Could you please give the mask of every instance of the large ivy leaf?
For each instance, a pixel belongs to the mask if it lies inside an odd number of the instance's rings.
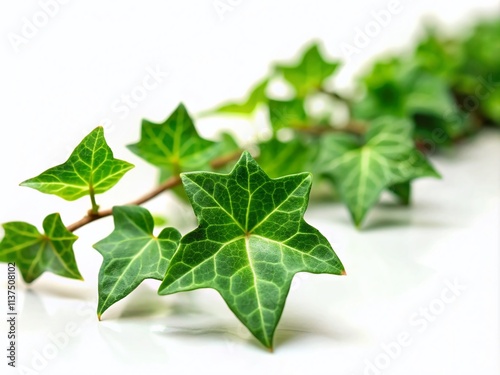
[[[159,290],[159,294],[168,294],[202,288],[212,288],[218,291],[234,313],[259,341],[267,347],[272,348],[274,332],[281,316],[293,276],[298,272],[344,274],[344,268],[325,237],[302,219],[306,209],[311,185],[311,174],[304,173],[273,179],[269,178],[246,151],[229,175],[206,172],[183,173],[182,180],[199,222],[199,227],[182,238],[179,248],[172,259],[164,280]]]
[[[31,283],[45,272],[51,272],[58,275],[69,278],[83,280],[76,263],[73,248],[73,244],[78,238],[77,236],[68,231],[62,222],[59,214],[55,213],[46,217],[43,222],[44,235],[40,233],[35,226],[25,222],[11,222],[3,224],[5,235],[3,239],[0,243],[0,262],[15,262],[23,278],[27,283]]]
[[[129,294],[142,282],[146,279],[153,279],[162,280],[170,260],[178,245],[181,235],[175,228],[164,228],[156,238],[153,234],[154,224],[151,214],[144,208],[136,206],[118,206],[113,208],[113,213],[115,228],[113,232],[107,237],[95,244],[94,248],[103,256],[103,262],[99,274],[99,298],[97,312],[99,318],[109,307]]]
[[[339,62],[331,62],[326,60],[322,55],[318,45],[317,44],[313,44],[305,51],[300,61],[294,65],[277,65],[276,70],[282,73],[285,79],[295,88],[297,97],[303,98],[312,91],[320,90],[323,86],[324,81],[334,73],[340,65]]]
[[[266,92],[269,81],[268,79],[264,79],[264,80],[255,85],[250,91],[247,98],[240,102],[233,102],[225,104],[213,110],[207,113],[231,113],[244,115],[248,115],[254,112],[259,104],[267,102],[267,97]]]
[[[383,190],[395,184],[403,183],[418,177],[435,176],[436,173],[428,163],[416,158],[424,157],[415,150],[412,139],[413,128],[410,122],[405,120],[392,118],[383,118],[372,123],[368,129],[363,143],[355,136],[344,134],[334,134],[323,137],[317,162],[317,167],[320,171],[333,179],[342,199],[349,208],[354,223],[359,227],[368,211],[378,200]]]
[[[192,119],[184,106],[181,103],[176,109],[162,124],[158,124],[145,120],[142,121],[141,136],[140,142],[126,146],[133,152],[153,165],[160,167],[172,174],[177,174],[183,171],[188,171],[200,169],[206,166],[211,158],[217,153],[217,149],[214,143],[200,137],[197,132]]]
[[[113,187],[123,176],[128,171],[134,167],[132,164],[121,160],[115,159],[112,151],[107,144],[104,137],[104,131],[102,127],[98,127],[88,134],[75,149],[65,163],[47,170],[38,176],[24,181],[21,185],[36,189],[44,193],[57,195],[69,201],[73,201],[86,195],[91,195],[103,193]]]

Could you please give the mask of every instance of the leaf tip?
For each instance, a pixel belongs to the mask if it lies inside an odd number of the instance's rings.
[[[31,179],[29,179],[24,181],[20,183],[19,182],[19,186],[26,187],[30,187],[31,185]]]
[[[341,271],[340,275],[342,276],[346,276],[347,274],[345,270],[345,269]]]

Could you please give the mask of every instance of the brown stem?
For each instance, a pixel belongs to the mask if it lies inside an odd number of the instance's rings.
[[[168,179],[151,191],[135,200],[128,203],[125,205],[141,205],[154,198],[164,192],[181,184],[181,179],[179,174]],[[95,212],[90,209],[86,216],[67,227],[68,231],[72,232],[92,222],[108,216],[112,216],[112,207],[107,209],[101,210]],[[215,159],[210,163],[213,169],[220,168],[239,157],[241,153],[241,149],[232,153]]]

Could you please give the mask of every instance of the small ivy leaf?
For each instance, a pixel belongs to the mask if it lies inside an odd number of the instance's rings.
[[[81,143],[77,146],[65,163],[47,170],[38,176],[27,180],[20,184],[38,190],[43,193],[52,194],[56,195],[68,201],[73,201],[90,194],[100,194],[105,192],[114,186],[123,176],[128,171],[134,167],[132,164],[121,160],[115,159],[112,151],[105,141],[103,128],[99,126],[83,139]]]
[[[267,97],[266,92],[269,81],[268,79],[264,79],[264,80],[255,85],[250,91],[248,98],[240,102],[230,103],[225,104],[213,110],[207,112],[206,114],[219,113],[237,114],[244,115],[249,115],[253,113],[259,104],[267,102]]]
[[[341,64],[338,62],[332,62],[325,60],[319,48],[318,44],[313,44],[305,51],[300,62],[295,65],[280,65],[276,66],[276,70],[282,73],[285,79],[295,88],[297,97],[303,98],[312,91],[322,89],[324,81],[334,73]]]
[[[269,100],[269,113],[271,125],[274,131],[286,128],[293,128],[302,127],[307,124],[308,120],[304,105],[304,100],[300,99],[294,99],[287,101],[273,100]]]
[[[5,235],[3,239],[0,243],[0,262],[15,262],[23,278],[26,283],[31,283],[45,272],[51,272],[60,276],[74,279],[83,280],[77,266],[73,250],[73,244],[79,238],[67,230],[57,212],[46,217],[43,222],[43,228],[46,234],[41,234],[34,225],[24,222],[11,222],[3,224]]]
[[[113,232],[107,237],[95,244],[94,248],[103,256],[103,262],[99,274],[99,299],[97,311],[99,318],[109,307],[129,294],[142,282],[146,279],[153,279],[162,280],[170,260],[176,249],[181,236],[175,228],[164,228],[158,237],[153,236],[154,223],[152,215],[144,208],[136,206],[118,206],[113,208],[113,213],[115,228]]]
[[[184,105],[180,104],[176,109],[162,124],[158,124],[145,120],[142,121],[141,138],[139,142],[127,146],[131,151],[150,163],[163,169],[163,178],[167,174],[176,175],[183,171],[189,171],[203,168],[207,165],[207,161],[211,159],[216,153],[215,143],[204,139],[199,136],[192,120]]]
[[[260,167],[265,170],[267,175],[274,178],[284,175],[294,174],[307,171],[308,162],[311,160],[312,148],[305,144],[302,140],[295,138],[288,142],[282,142],[273,137],[271,140],[259,144],[260,153],[258,159]]]
[[[368,211],[378,200],[383,190],[395,184],[406,182],[418,177],[438,175],[424,158],[422,154],[415,150],[412,138],[413,128],[411,122],[402,119],[388,118],[383,118],[373,122],[368,129],[363,143],[355,136],[343,134],[334,134],[324,137],[321,141],[320,151],[316,162],[320,172],[330,177],[334,182],[342,199],[348,207],[355,224],[359,227]]]
[[[273,179],[268,177],[248,152],[244,152],[230,174],[204,172],[186,173],[182,175],[183,183],[199,222],[199,227],[182,238],[179,248],[173,257],[158,294],[164,295],[202,288],[212,288],[218,291],[233,312],[258,340],[267,347],[272,348],[275,330],[281,316],[293,276],[298,272],[344,274],[344,268],[326,238],[317,230],[304,221],[303,216],[307,206],[311,183],[311,174],[304,173]]]

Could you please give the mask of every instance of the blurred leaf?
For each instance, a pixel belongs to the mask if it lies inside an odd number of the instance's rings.
[[[417,65],[424,70],[432,75],[436,75],[444,79],[448,82],[455,82],[457,75],[457,71],[464,58],[464,56],[461,44],[457,39],[444,38],[436,25],[429,25],[426,31],[426,35],[419,42],[415,49],[413,56]]]
[[[284,128],[291,128],[304,126],[307,122],[307,117],[304,106],[304,101],[301,99],[293,99],[288,101],[273,100],[269,100],[269,108],[270,120],[273,130],[277,131]]]
[[[310,158],[311,158],[312,148],[308,147],[302,140],[296,138],[288,142],[282,142],[274,138],[266,142],[259,144],[260,152],[258,159],[260,165],[272,179],[280,176],[298,173],[306,171]]]
[[[247,98],[240,102],[230,103],[225,104],[213,110],[207,112],[208,114],[213,113],[232,113],[237,114],[248,115],[254,112],[258,105],[267,101],[266,91],[269,80],[265,79],[252,88]]]
[[[421,69],[416,65],[401,58],[394,58],[377,62],[371,72],[363,78],[366,92],[363,98],[354,105],[353,112],[355,118],[367,119],[372,120],[384,115],[394,116],[410,120],[415,124],[414,139],[427,141],[433,139],[432,134],[437,131],[445,133],[446,142],[435,143],[435,147],[450,143],[453,140],[469,132],[472,125],[456,103],[450,88],[444,78],[429,73]]]
[[[388,189],[390,191],[398,197],[403,205],[408,205],[410,204],[411,196],[411,183],[407,181],[389,186]]]
[[[316,91],[322,89],[324,81],[334,73],[340,65],[340,63],[336,61],[332,62],[325,59],[321,53],[318,44],[314,44],[307,48],[298,64],[290,65],[281,64],[276,66],[276,70],[283,74],[284,78],[294,87],[298,98],[303,98],[312,91]]]
[[[343,200],[348,207],[355,224],[359,227],[363,221],[367,212],[378,200],[383,190],[397,183],[403,183],[424,173],[420,171],[425,169],[424,165],[413,160],[415,152],[412,137],[413,129],[410,121],[387,117],[372,122],[362,142],[356,136],[345,134],[332,134],[324,137],[320,140],[321,144],[317,161],[318,167],[323,174],[330,175]]]

